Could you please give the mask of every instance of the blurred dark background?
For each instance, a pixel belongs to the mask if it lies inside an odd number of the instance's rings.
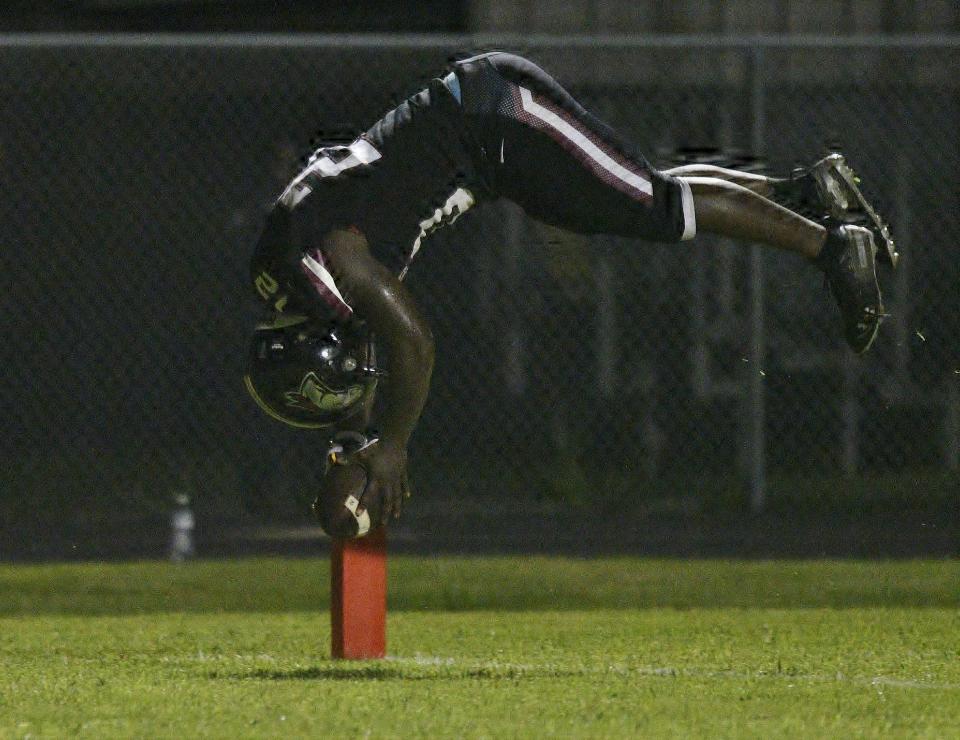
[[[406,2],[375,0],[357,3],[330,2],[243,0],[208,2],[196,0],[96,0],[30,2],[13,1],[5,11],[3,29],[14,31],[121,31],[154,32],[289,31],[333,33],[342,32],[436,32],[465,31],[468,25],[468,4],[465,0]]]
[[[322,436],[286,431],[259,413],[240,386],[247,335],[256,313],[245,282],[246,262],[265,210],[321,132],[358,132],[442,70],[453,53],[500,47],[528,55],[664,166],[689,146],[760,158],[776,173],[820,156],[833,142],[842,146],[894,226],[905,258],[901,271],[882,277],[890,316],[871,355],[854,360],[840,344],[831,300],[814,272],[790,258],[729,244],[648,245],[610,238],[583,239],[542,228],[505,203],[486,206],[430,238],[407,279],[436,327],[439,352],[433,392],[411,453],[416,499],[393,535],[394,547],[420,550],[693,553],[742,556],[955,554],[960,543],[960,386],[957,183],[949,174],[960,169],[957,4],[950,2],[495,2],[351,4],[134,2],[8,3],[0,15],[0,126],[0,230],[6,381],[0,394],[6,427],[0,454],[0,559],[163,555],[177,496],[189,496],[201,555],[267,550],[310,552],[325,547],[307,516],[323,446]],[[139,32],[134,38],[20,32]],[[260,38],[215,35],[235,31],[293,32]],[[212,33],[156,39],[155,31]]]
[[[8,0],[0,11],[0,31],[45,31],[228,32],[232,31],[426,33],[434,32],[605,33],[634,33],[655,34],[760,32],[774,34],[818,33],[827,35],[941,33],[960,31],[960,10],[953,0],[633,0],[566,0],[561,3],[539,0],[430,0],[407,1],[367,0],[359,3],[257,0]]]

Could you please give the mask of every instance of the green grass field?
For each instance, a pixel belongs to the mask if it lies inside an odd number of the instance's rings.
[[[163,563],[0,566],[0,737],[385,736],[602,736],[648,735],[855,737],[960,737],[960,562],[743,562],[604,559],[395,557],[391,561],[389,659],[365,664],[329,661],[328,570],[324,560],[255,559],[170,565]]]

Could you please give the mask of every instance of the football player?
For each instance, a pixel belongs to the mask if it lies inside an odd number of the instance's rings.
[[[864,198],[842,155],[834,154],[786,178],[774,178],[698,163],[660,172],[634,146],[586,110],[552,78],[528,59],[493,51],[454,63],[448,73],[392,110],[349,145],[320,147],[277,200],[251,262],[251,278],[258,297],[270,308],[271,318],[258,326],[252,345],[246,384],[255,401],[270,415],[293,426],[350,431],[333,448],[332,461],[346,454],[367,473],[362,508],[377,502],[379,524],[399,515],[408,490],[407,446],[427,397],[434,357],[432,333],[402,280],[430,233],[483,203],[503,196],[537,220],[578,233],[619,235],[660,242],[685,242],[701,231],[794,252],[824,273],[838,306],[845,338],[854,352],[863,353],[872,345],[884,313],[876,273],[877,258],[895,265],[896,255],[889,231]],[[383,409],[375,436],[366,430],[378,375],[372,337],[389,357],[389,377],[382,390]]]

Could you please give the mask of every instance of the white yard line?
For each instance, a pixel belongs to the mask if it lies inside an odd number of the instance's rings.
[[[839,672],[832,674],[782,672],[763,670],[752,672],[702,669],[694,667],[648,666],[628,666],[614,663],[605,667],[577,666],[568,667],[552,663],[522,663],[493,660],[483,661],[419,654],[411,656],[386,656],[385,663],[403,666],[454,668],[464,671],[476,671],[556,674],[560,676],[571,674],[601,676],[683,678],[746,680],[757,679],[774,679],[785,681],[829,683],[833,682],[867,686],[925,690],[937,690],[960,691],[960,682],[948,682],[886,676],[861,677],[849,676]],[[265,663],[279,664],[282,660],[270,654],[210,654],[199,652],[188,656],[162,656],[159,660],[163,663]],[[316,665],[314,661],[304,661],[288,667],[292,670],[307,669]],[[94,659],[75,658],[71,660],[95,662]]]
[[[722,671],[693,668],[678,668],[666,666],[644,666],[632,667],[615,664],[602,668],[581,667],[568,669],[556,664],[517,663],[496,661],[459,661],[455,658],[416,654],[412,657],[388,656],[386,660],[393,663],[421,666],[454,666],[470,670],[498,670],[522,672],[553,671],[563,671],[597,675],[614,674],[622,676],[679,677],[740,680],[771,678],[775,679],[817,682],[836,682],[872,686],[886,686],[900,688],[930,690],[960,690],[960,683],[930,681],[884,676],[875,676],[869,678],[850,676],[840,673],[830,674],[779,672],[762,670],[754,672]]]

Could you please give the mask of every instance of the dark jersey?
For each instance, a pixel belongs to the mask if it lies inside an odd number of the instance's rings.
[[[638,150],[586,110],[541,69],[526,59],[495,51],[455,63],[452,72],[393,109],[350,145],[320,148],[277,200],[253,259],[252,278],[259,295],[279,311],[293,299],[301,312],[317,314],[318,297],[336,320],[348,319],[353,312],[328,269],[320,245],[325,235],[335,229],[356,229],[365,236],[375,257],[401,278],[427,235],[481,201],[501,196],[512,200],[537,219],[580,233],[608,233],[665,242],[693,237],[696,217],[688,184],[653,169]]]
[[[479,195],[466,133],[456,99],[440,80],[434,80],[429,87],[394,108],[349,146],[324,147],[316,151],[305,168],[287,188],[276,206],[290,211],[296,232],[294,240],[306,248],[334,228],[356,228],[365,236],[375,257],[396,273],[402,273],[417,252],[424,237],[435,228],[451,221],[474,204]]]

